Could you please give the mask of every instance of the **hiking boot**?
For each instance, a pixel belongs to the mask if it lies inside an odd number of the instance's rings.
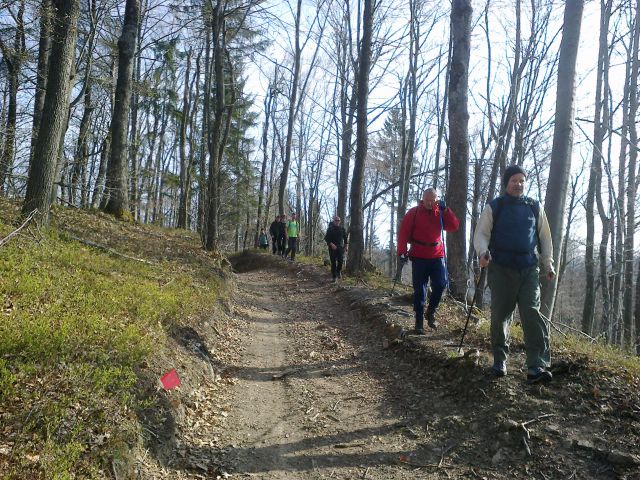
[[[546,383],[551,381],[553,377],[552,373],[548,371],[541,367],[532,367],[528,369],[527,378],[527,384]]]
[[[496,377],[503,377],[507,375],[507,371],[506,362],[502,361],[495,361],[492,367],[491,368],[492,372],[494,373]]]
[[[438,326],[438,323],[435,318],[435,313],[431,311],[427,311],[426,316],[427,322],[429,327],[434,330],[437,330]]]
[[[425,332],[423,328],[416,328],[411,332],[415,335],[425,335]]]

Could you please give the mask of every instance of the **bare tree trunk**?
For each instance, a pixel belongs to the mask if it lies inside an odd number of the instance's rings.
[[[436,143],[434,170],[432,184],[433,188],[438,188],[439,182],[440,160],[442,143],[446,134],[445,122],[448,110],[450,78],[450,71],[453,39],[451,33],[450,35],[448,49],[448,59],[446,70],[442,103],[442,109],[438,117],[438,135]],[[437,104],[440,105],[440,82],[438,82],[436,97]],[[440,52],[439,59],[442,58],[442,52]]]
[[[17,97],[19,85],[19,76],[25,51],[25,34],[23,16],[24,18],[25,5],[24,0],[22,0],[19,5],[16,17],[16,27],[13,46],[9,49],[0,38],[0,51],[2,52],[8,73],[9,97],[8,102],[6,126],[4,142],[0,157],[0,193],[4,192],[4,183],[12,167],[15,150],[17,111]]]
[[[131,117],[129,154],[131,166],[130,187],[130,208],[135,221],[139,220],[141,212],[140,203],[140,163],[139,156],[140,142],[138,122],[139,102],[139,96],[136,88],[133,87],[131,101]],[[140,79],[142,68],[142,52],[140,51],[142,47],[142,26],[144,17],[149,9],[149,0],[145,0],[141,10],[138,25],[136,43],[137,55],[133,81],[134,86]]]
[[[608,29],[611,12],[612,0],[608,0],[606,4],[602,1],[601,8],[598,62],[594,120],[593,151],[587,195],[585,203],[587,232],[585,251],[585,297],[583,306],[582,325],[582,331],[590,335],[593,328],[595,309],[595,263],[594,259],[595,225],[595,211],[594,211],[596,192],[601,182],[602,174],[601,168],[602,158],[602,151],[604,140],[604,130],[601,119],[602,115],[604,72],[607,64],[608,50]]]
[[[300,40],[300,28],[302,1],[297,0],[297,5],[295,23],[295,43],[293,73],[291,87],[287,133],[285,148],[285,156],[280,181],[278,201],[279,215],[285,214],[285,198],[291,159],[291,153],[293,132],[296,113],[298,87],[300,72],[301,53]]]
[[[190,81],[192,52],[191,48],[187,54],[186,63],[186,69],[184,83],[182,117],[180,123],[180,187],[180,191],[177,228],[188,229],[188,211],[189,198],[191,194],[191,166],[189,162],[186,150],[187,142],[187,127],[190,116]]]
[[[52,4],[51,0],[43,0],[40,12],[40,33],[38,53],[38,61],[36,75],[36,88],[34,102],[33,122],[30,155],[30,162],[32,161],[39,130],[44,104],[47,81],[48,66],[51,46],[52,12]]]
[[[263,159],[261,168],[260,185],[259,189],[257,210],[254,247],[258,247],[258,238],[260,230],[260,225],[262,214],[264,199],[266,176],[266,171],[269,157],[268,150],[268,140],[269,124],[271,120],[271,109],[274,99],[274,95],[277,82],[277,68],[275,69],[273,81],[269,83],[269,87],[264,102],[264,107],[265,119],[263,127],[262,138]]]
[[[565,6],[563,35],[560,50],[560,56],[558,72],[558,83],[556,101],[556,112],[550,170],[545,200],[545,208],[551,231],[554,248],[554,259],[557,266],[560,259],[565,211],[566,196],[570,171],[574,129],[575,70],[584,0],[567,0]],[[542,295],[542,313],[549,318],[552,316],[557,285],[557,276],[553,282],[543,282]]]
[[[361,273],[364,263],[363,210],[363,191],[365,167],[368,144],[368,119],[367,112],[369,88],[369,77],[371,62],[374,13],[374,6],[375,0],[364,0],[363,21],[363,31],[359,55],[358,67],[357,96],[356,151],[351,189],[351,206],[350,211],[351,221],[349,229],[350,233],[350,250],[347,262],[347,272],[356,275]]]
[[[469,149],[468,132],[468,78],[470,51],[472,9],[470,0],[453,0],[452,5],[451,18],[452,56],[450,66],[448,118],[449,116],[450,174],[447,195],[447,203],[460,219],[460,226],[458,230],[447,235],[447,247],[449,274],[449,289],[456,298],[464,297],[467,277],[466,258],[466,217],[468,182]]]
[[[205,247],[209,251],[217,249],[219,232],[218,211],[220,202],[219,193],[219,181],[221,154],[224,147],[223,136],[223,119],[225,108],[224,46],[224,17],[226,0],[217,0],[212,19],[213,61],[215,88],[215,105],[213,123],[209,122],[209,173],[208,184],[207,229]],[[205,95],[210,95],[208,90]]]
[[[47,77],[48,81],[44,104],[43,114],[36,145],[28,176],[26,197],[22,209],[23,215],[27,215],[37,208],[44,221],[47,221],[51,204],[50,200],[60,140],[68,112],[70,85],[69,79],[74,60],[77,35],[77,23],[80,11],[80,0],[53,0],[54,7],[51,55],[57,62],[50,62]]]
[[[203,247],[206,247],[207,235],[207,223],[206,219],[208,208],[207,156],[210,146],[209,126],[211,118],[211,101],[210,97],[211,93],[211,23],[210,19],[205,19],[205,50],[203,110],[202,118],[201,141],[201,147],[199,167],[198,223],[198,230],[200,233]],[[210,14],[205,11],[203,14],[205,17]]]
[[[89,129],[94,108],[92,104],[92,86],[89,84],[85,86],[83,115],[81,120],[77,142],[76,152],[74,156],[74,164],[72,168],[70,185],[69,186],[69,198],[71,203],[75,205],[76,191],[80,189],[80,205],[86,208],[87,194],[83,180],[89,157],[88,145]],[[85,82],[90,83],[90,72],[87,70]]]
[[[118,64],[118,74],[114,107],[111,130],[112,136],[111,156],[107,168],[106,187],[109,198],[104,210],[109,213],[119,218],[129,216],[128,173],[128,154],[127,143],[132,86],[133,61],[135,53],[140,11],[140,0],[126,0],[124,22],[121,36],[118,42],[119,57]]]
[[[631,69],[629,95],[629,142],[632,147],[629,151],[629,158],[627,190],[627,203],[628,207],[626,221],[626,231],[624,247],[624,261],[625,265],[624,272],[624,324],[626,344],[631,345],[633,340],[634,314],[633,309],[634,305],[633,300],[634,289],[633,285],[634,277],[634,255],[635,213],[637,186],[637,174],[638,140],[636,119],[638,110],[638,77],[640,66],[639,52],[640,30],[640,0],[636,0],[634,20],[631,62]]]

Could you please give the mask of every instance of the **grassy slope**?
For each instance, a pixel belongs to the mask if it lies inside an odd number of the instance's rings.
[[[38,230],[31,226],[0,249],[0,478],[104,478],[111,469],[111,462],[130,447],[140,429],[135,412],[157,401],[153,394],[141,398],[139,391],[154,392],[147,384],[157,378],[165,368],[156,361],[169,344],[170,332],[174,327],[208,311],[219,296],[221,260],[202,252],[197,236],[181,231],[170,231],[152,227],[124,224],[102,214],[60,209],[53,212],[51,228]],[[16,228],[18,205],[0,199],[0,239]],[[134,260],[83,244],[74,237],[109,246],[116,252],[145,261]]]

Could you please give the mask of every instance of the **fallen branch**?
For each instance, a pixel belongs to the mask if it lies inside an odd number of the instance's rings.
[[[68,232],[65,233],[73,240],[83,244],[106,252],[110,254],[131,260],[139,262],[150,265],[156,265],[156,263],[143,259],[138,258],[121,253],[107,246],[100,244],[87,240],[80,238]]]
[[[522,438],[522,442],[526,451],[528,457],[532,456],[532,453],[526,437],[524,435]]]
[[[557,414],[551,413],[547,414],[544,414],[530,420],[521,423],[521,425],[526,427],[526,426],[537,422],[543,419],[555,416]]]
[[[31,222],[38,213],[38,209],[34,209],[25,220],[22,225],[1,240],[0,241],[0,247],[7,243],[14,237]]]
[[[558,328],[556,324],[568,329],[576,332],[589,339],[593,343],[598,339],[593,337],[579,329],[563,323],[558,322],[554,322],[542,314],[541,313],[541,317],[551,326],[557,331],[561,334],[566,337],[567,335]]]

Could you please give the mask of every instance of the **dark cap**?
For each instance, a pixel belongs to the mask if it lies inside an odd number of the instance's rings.
[[[503,174],[502,181],[503,186],[505,189],[509,181],[512,176],[518,174],[522,174],[527,177],[526,171],[517,165],[509,165],[505,170]]]

